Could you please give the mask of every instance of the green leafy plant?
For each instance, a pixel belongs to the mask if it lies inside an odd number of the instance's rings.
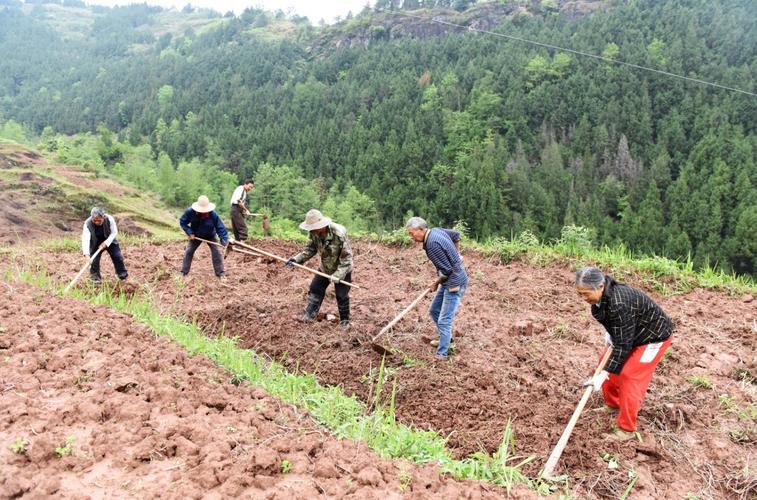
[[[603,453],[602,458],[607,464],[607,468],[613,470],[619,468],[619,459],[617,455],[612,454],[608,453]]]
[[[628,474],[630,481],[626,489],[620,498],[620,500],[625,500],[629,496],[639,477],[637,472],[633,469],[628,470]]]
[[[291,463],[287,460],[283,460],[280,465],[281,472],[285,474],[290,472],[292,467]]]
[[[74,450],[76,441],[76,436],[67,436],[65,439],[63,444],[59,447],[55,448],[55,452],[59,457],[63,457],[68,456],[72,454]]]
[[[557,241],[557,246],[569,255],[580,255],[587,251],[592,249],[594,245],[594,233],[591,229],[581,226],[567,225],[562,228],[560,237]]]
[[[703,375],[690,375],[685,379],[690,383],[698,387],[701,387],[707,389],[712,389],[712,384],[710,380],[707,376]]]
[[[10,450],[15,454],[22,454],[26,453],[29,444],[26,439],[22,437],[18,437],[10,446]]]

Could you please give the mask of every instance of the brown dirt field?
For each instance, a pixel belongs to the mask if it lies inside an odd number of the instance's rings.
[[[261,389],[230,383],[231,376],[202,357],[189,357],[180,347],[158,337],[122,314],[75,300],[53,296],[29,286],[2,281],[0,287],[0,353],[4,360],[0,366],[0,498],[32,497],[97,498],[313,498],[319,496],[354,498],[401,498],[401,476],[410,480],[405,495],[414,498],[500,498],[504,492],[490,485],[440,476],[431,465],[420,467],[397,461],[383,460],[361,443],[337,439],[315,426],[306,414],[273,398]],[[61,456],[56,452],[70,435],[75,438],[70,454]],[[21,437],[26,443],[26,452],[13,454],[9,446]],[[280,466],[286,459],[292,467],[284,474]]]
[[[454,327],[458,352],[446,367],[432,363],[433,348],[421,339],[436,335],[427,313],[430,298],[396,326],[390,341],[405,354],[388,359],[391,375],[397,379],[397,415],[402,422],[435,430],[449,438],[449,446],[459,457],[483,449],[491,452],[498,447],[507,418],[513,418],[518,454],[538,457],[526,470],[535,476],[558,439],[580,397],[580,383],[588,376],[599,356],[603,337],[601,326],[590,317],[588,306],[577,297],[572,285],[573,273],[566,265],[535,268],[519,262],[503,265],[470,252],[464,257],[471,281]],[[757,401],[754,380],[757,373],[757,308],[750,297],[733,297],[711,291],[699,290],[664,299],[651,292],[678,325],[671,351],[658,368],[639,418],[644,443],[612,441],[607,435],[615,415],[601,409],[601,396],[594,396],[578,423],[557,470],[570,474],[570,486],[582,497],[614,498],[621,495],[629,483],[628,469],[634,469],[640,476],[632,492],[640,497],[667,498],[695,495],[751,498],[757,493],[754,415],[749,419],[747,404]],[[370,401],[380,357],[370,349],[368,340],[433,279],[433,271],[420,248],[391,248],[355,241],[355,281],[366,288],[352,291],[353,326],[347,334],[324,317],[338,314],[331,288],[316,324],[302,325],[294,319],[303,310],[310,276],[277,263],[232,254],[227,261],[228,281],[224,284],[213,278],[208,249],[199,250],[187,284],[176,278],[184,244],[123,248],[132,281],[168,312],[196,318],[209,334],[239,335],[242,345],[283,361],[289,368],[316,373],[321,383],[339,385],[347,392]],[[82,263],[73,255],[47,255],[48,269],[69,280]],[[298,245],[267,240],[258,244],[266,250],[285,257],[298,251]],[[706,375],[712,388],[697,387],[686,378]],[[610,469],[607,459],[616,457],[621,467]],[[719,398],[728,394],[728,404]]]

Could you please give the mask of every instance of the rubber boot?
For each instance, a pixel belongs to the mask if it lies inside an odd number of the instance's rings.
[[[308,303],[306,309],[304,313],[299,319],[299,321],[304,322],[309,322],[314,320],[319,310],[324,299],[324,296],[319,296],[312,294],[308,294]]]
[[[342,302],[338,304],[338,308],[340,317],[340,325],[342,329],[348,329],[350,324],[350,311],[349,298],[342,300]]]

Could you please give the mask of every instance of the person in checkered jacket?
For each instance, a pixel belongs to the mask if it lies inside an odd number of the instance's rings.
[[[584,387],[592,386],[595,391],[602,390],[604,401],[608,406],[620,410],[616,422],[618,429],[615,434],[618,438],[627,439],[637,430],[637,415],[656,367],[671,342],[674,325],[659,305],[639,290],[618,282],[595,267],[586,267],[576,271],[576,288],[579,295],[590,304],[593,317],[606,328],[606,345],[612,352],[604,370],[584,383]]]

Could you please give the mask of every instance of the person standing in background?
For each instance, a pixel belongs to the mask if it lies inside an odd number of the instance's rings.
[[[247,206],[247,195],[254,187],[254,181],[251,179],[246,179],[243,184],[237,187],[234,191],[231,198],[231,205],[230,212],[232,223],[232,230],[234,235],[234,239],[238,241],[245,241],[248,237],[248,230],[245,217],[251,214]]]

